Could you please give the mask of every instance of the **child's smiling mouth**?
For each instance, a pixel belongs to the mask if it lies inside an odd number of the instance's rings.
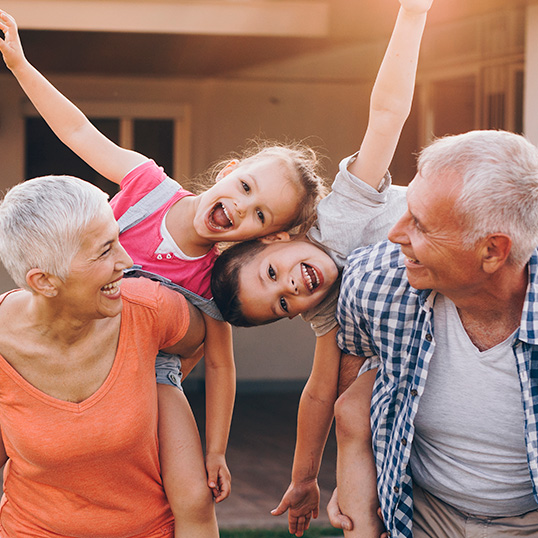
[[[212,228],[219,230],[226,230],[233,227],[233,221],[228,212],[225,206],[221,203],[217,202],[209,214],[208,219],[210,224]]]
[[[318,272],[315,268],[305,263],[301,263],[301,269],[304,282],[306,287],[311,294],[315,289],[321,285],[322,281]]]

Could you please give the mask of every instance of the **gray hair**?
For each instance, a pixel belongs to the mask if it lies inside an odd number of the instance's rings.
[[[508,261],[517,265],[525,265],[538,244],[538,149],[523,136],[504,131],[488,130],[476,130],[464,134],[439,138],[421,152],[418,162],[418,168],[422,176],[427,178],[445,172],[455,172],[463,178],[463,188],[454,208],[462,219],[465,231],[464,246],[470,249],[481,239],[492,233],[504,233],[512,238],[512,248]]]
[[[46,176],[25,181],[11,188],[0,203],[0,258],[6,269],[17,285],[27,289],[26,276],[29,270],[37,268],[65,280],[68,275],[71,264],[81,245],[84,232],[93,219],[101,214],[109,196],[95,186],[80,179],[68,176]]]

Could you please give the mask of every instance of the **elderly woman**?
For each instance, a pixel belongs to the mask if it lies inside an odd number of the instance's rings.
[[[0,296],[0,423],[8,461],[4,476],[4,494],[0,511],[0,537],[42,536],[47,537],[135,538],[173,537],[174,522],[163,488],[160,474],[157,437],[157,403],[154,362],[158,349],[189,356],[204,338],[204,325],[199,314],[182,296],[145,279],[122,279],[122,271],[132,262],[118,241],[118,227],[104,193],[91,184],[72,177],[59,176],[33,179],[10,189],[0,206],[0,258],[19,288]]]

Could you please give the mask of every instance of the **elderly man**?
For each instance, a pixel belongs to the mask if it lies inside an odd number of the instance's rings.
[[[501,131],[476,131],[437,140],[420,154],[417,174],[407,190],[408,210],[389,233],[390,241],[357,250],[350,256],[342,284],[338,315],[340,325],[339,344],[345,353],[368,358],[363,369],[378,366],[371,404],[373,446],[377,467],[379,500],[389,537],[538,536],[538,251],[538,150],[521,136]]]

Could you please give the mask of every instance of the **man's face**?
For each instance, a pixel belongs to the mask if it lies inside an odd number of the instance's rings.
[[[318,305],[325,297],[338,276],[338,270],[331,258],[322,250],[307,240],[298,240],[282,239],[274,242],[253,257],[251,261],[242,266],[239,277],[239,297],[244,315],[255,322],[264,322],[285,317],[293,317]]]
[[[467,293],[474,289],[481,274],[481,259],[477,250],[465,248],[462,241],[464,232],[462,224],[454,209],[454,204],[462,190],[462,179],[457,173],[444,172],[437,176],[427,178],[418,173],[409,186],[407,196],[408,210],[389,232],[389,239],[393,242],[401,245],[402,252],[406,257],[406,268],[410,284],[417,289],[432,289],[450,297],[456,294]]]

